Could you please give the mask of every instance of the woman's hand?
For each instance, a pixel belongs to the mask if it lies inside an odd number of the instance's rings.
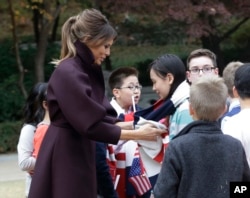
[[[34,170],[30,170],[28,171],[27,172],[32,176],[34,174]]]
[[[161,136],[162,134],[167,132],[166,129],[160,129],[156,128],[153,124],[148,123],[139,127],[138,129],[134,130],[122,130],[121,133],[120,139],[123,140],[141,140],[156,141],[158,136]]]
[[[141,126],[137,129],[135,130],[137,135],[137,140],[146,140],[157,141],[157,137],[162,135],[162,134],[167,132],[166,129],[161,129],[157,128],[152,124],[148,123],[146,124],[145,124]]]

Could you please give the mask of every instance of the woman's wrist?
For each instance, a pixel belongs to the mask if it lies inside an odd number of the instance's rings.
[[[137,131],[139,130],[129,130],[123,129],[122,128],[121,133],[120,139],[123,140],[136,140],[140,139],[138,136]]]
[[[131,121],[127,122],[117,122],[116,125],[120,127],[122,129],[129,130],[133,130],[134,129],[133,122],[134,121]]]

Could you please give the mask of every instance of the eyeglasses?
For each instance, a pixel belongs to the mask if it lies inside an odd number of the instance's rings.
[[[209,73],[211,73],[214,68],[215,70],[215,67],[206,67],[202,68],[201,69],[199,68],[193,68],[189,70],[192,74],[199,74],[200,72],[201,71],[206,74]]]
[[[137,90],[141,90],[142,88],[142,86],[140,85],[130,85],[126,87],[121,87],[116,89],[122,89],[127,88],[131,90],[131,91],[135,91],[137,88]]]

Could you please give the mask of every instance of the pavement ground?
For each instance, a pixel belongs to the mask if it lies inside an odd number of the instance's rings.
[[[25,172],[20,170],[18,163],[17,153],[12,153],[8,154],[0,154],[0,198],[25,198]]]

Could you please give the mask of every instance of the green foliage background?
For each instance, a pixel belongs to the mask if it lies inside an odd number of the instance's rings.
[[[166,53],[172,53],[178,55],[185,62],[187,55],[194,49],[202,47],[197,39],[192,45],[187,40],[182,29],[181,24],[175,25],[171,20],[161,24],[149,23],[142,24],[140,20],[132,17],[123,24],[124,25],[118,34],[124,36],[119,38],[111,49],[111,58],[112,69],[123,66],[134,66],[140,71],[140,81],[143,86],[151,86],[147,68],[149,63],[154,59],[159,56]],[[0,153],[3,152],[15,151],[20,131],[22,119],[22,109],[24,105],[25,99],[18,86],[19,76],[10,31],[0,31],[0,105]],[[34,58],[36,50],[31,28],[27,27],[30,22],[29,10],[22,9],[23,13],[17,12],[18,34],[20,41],[20,53],[25,72],[24,84],[28,92],[35,82],[34,67]],[[250,20],[244,27],[235,32],[232,36],[223,42],[222,47],[225,63],[235,60],[246,62],[250,62],[250,38],[249,34],[250,26]],[[58,58],[60,51],[60,44],[56,43],[50,43],[47,49],[44,70],[45,68],[45,80],[47,82],[55,67],[49,62],[54,58]],[[85,5],[79,6],[79,1],[72,1],[65,10],[62,15],[60,21],[60,25],[71,15],[81,11],[83,7],[91,5]],[[0,15],[3,23],[8,22],[4,27],[10,29],[8,14],[7,3],[0,8]],[[29,19],[27,23],[22,23],[22,19]],[[58,33],[58,41],[60,38],[60,33]],[[132,39],[126,37],[127,33]],[[20,6],[18,0],[16,6]]]
[[[19,134],[21,127],[21,122],[4,122],[0,124],[0,136],[1,134],[0,143],[0,153],[3,153],[16,151],[18,139],[19,139]]]

